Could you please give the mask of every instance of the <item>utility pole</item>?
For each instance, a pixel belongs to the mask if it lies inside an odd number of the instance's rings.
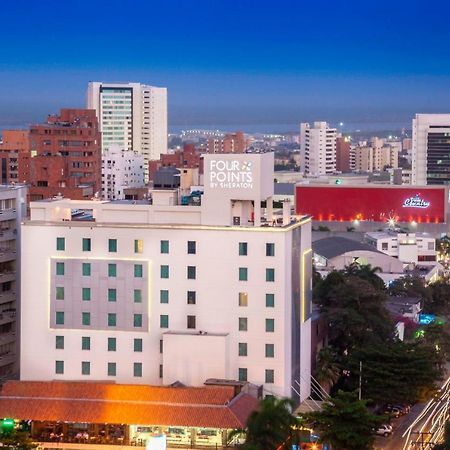
[[[362,361],[360,361],[359,370],[359,400],[363,399],[362,398]]]

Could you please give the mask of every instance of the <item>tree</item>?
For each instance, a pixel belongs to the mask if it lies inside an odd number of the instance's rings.
[[[450,421],[447,421],[445,425],[444,440],[444,442],[433,447],[433,450],[450,450]]]
[[[246,437],[245,442],[242,448],[246,450],[274,450],[282,448],[289,448],[288,441],[293,435],[295,426],[298,420],[293,416],[292,412],[294,405],[291,399],[277,399],[273,397],[266,397],[261,401],[259,410],[253,412],[248,418],[246,431],[240,430],[236,433],[245,433]]]
[[[384,291],[386,290],[384,281],[376,274],[382,272],[382,270],[380,267],[373,267],[369,264],[365,265],[361,265],[355,262],[346,267],[344,274],[350,276],[355,276],[367,281],[377,290]]]
[[[442,372],[436,352],[419,342],[411,343],[405,343],[401,341],[395,341],[356,348],[349,357],[347,368],[350,374],[347,384],[349,389],[358,387],[360,362],[362,362],[362,392],[363,398],[369,398],[377,404],[383,404],[387,402],[410,403],[414,403],[436,389],[436,382],[440,379]]]
[[[341,368],[337,361],[337,357],[330,347],[325,347],[320,350],[317,356],[316,366],[316,370],[314,375],[316,380],[318,381],[327,392],[329,392],[332,386],[337,383],[341,375]]]
[[[423,345],[427,347],[430,352],[435,352],[439,358],[439,364],[442,366],[448,361],[450,360],[450,334],[446,325],[437,323],[433,323],[426,326],[420,336],[420,341]]]
[[[16,450],[34,450],[37,446],[31,439],[28,432],[14,430],[9,433],[2,432],[0,436],[0,442],[3,449]]]
[[[373,343],[389,341],[394,335],[394,328],[392,319],[384,306],[386,299],[386,293],[375,288],[370,282],[355,276],[346,276],[342,273],[331,272],[315,290],[316,300],[320,306],[321,311],[325,316],[329,325],[329,342],[340,356],[347,354],[356,346],[369,345]]]
[[[424,299],[425,302],[431,300],[431,290],[425,286],[425,282],[423,278],[416,276],[412,276],[408,275],[395,280],[391,283],[389,287],[389,291],[390,295],[397,296],[406,296],[420,298]]]
[[[370,450],[374,441],[373,429],[377,427],[382,423],[384,419],[370,413],[367,408],[365,401],[358,400],[356,392],[347,392],[339,391],[336,396],[326,403],[321,411],[311,413],[306,416],[312,421],[320,436],[319,442],[331,444],[333,450]]]
[[[424,310],[428,313],[440,314],[447,315],[450,313],[450,278],[446,278],[429,285],[429,289],[431,292],[431,298],[426,298],[424,306]]]

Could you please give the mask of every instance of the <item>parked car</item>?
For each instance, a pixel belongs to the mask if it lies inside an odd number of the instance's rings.
[[[388,435],[392,434],[393,429],[391,425],[387,424],[382,424],[384,425],[380,425],[376,432],[377,435],[381,435],[385,437],[390,436]]]
[[[411,406],[407,404],[396,404],[392,406],[396,408],[398,408],[401,412],[401,413],[405,415],[409,413],[411,408]]]
[[[387,405],[384,409],[384,413],[388,414],[392,417],[397,418],[404,414],[403,413],[402,409],[394,406],[392,405]]]

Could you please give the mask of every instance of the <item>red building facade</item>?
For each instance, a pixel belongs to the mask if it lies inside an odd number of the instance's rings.
[[[33,125],[30,130],[30,162],[28,183],[30,184],[30,197],[32,201],[59,195],[76,200],[92,198],[96,192],[101,192],[101,137],[96,116],[95,110],[79,109],[62,109],[59,115],[49,116],[46,124]]]
[[[441,186],[382,186],[378,185],[352,186],[342,186],[332,185],[328,186],[296,185],[295,197],[296,213],[300,215],[311,215],[314,221],[333,221],[348,222],[358,220],[362,221],[385,222],[392,220],[396,222],[438,223],[445,223],[447,218],[448,198],[448,188]]]
[[[336,171],[344,173],[348,173],[351,171],[350,162],[350,142],[343,137],[337,137],[336,140]]]

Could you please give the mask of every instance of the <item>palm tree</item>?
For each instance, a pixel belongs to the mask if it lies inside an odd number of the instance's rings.
[[[369,264],[365,265],[361,265],[356,262],[354,262],[345,268],[344,273],[349,276],[355,276],[367,281],[373,285],[377,290],[385,290],[385,286],[383,280],[376,274],[382,272],[382,270],[380,267],[373,267]]]
[[[250,450],[267,450],[286,449],[290,448],[289,439],[292,437],[297,420],[292,413],[294,405],[292,399],[277,399],[271,396],[267,396],[260,402],[260,408],[249,416],[246,430],[236,430],[234,434],[241,434],[245,433],[245,442],[241,449]]]
[[[315,378],[328,393],[333,385],[337,383],[341,375],[341,368],[337,362],[335,353],[329,347],[325,347],[320,350],[317,356],[315,375],[314,373]]]

